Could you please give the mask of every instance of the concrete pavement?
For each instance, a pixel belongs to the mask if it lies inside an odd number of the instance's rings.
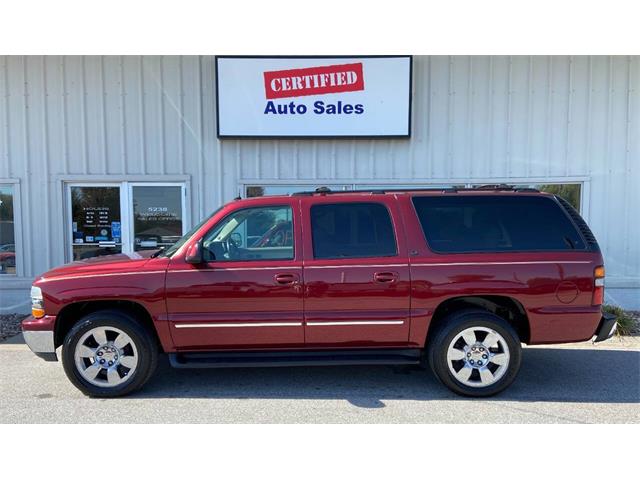
[[[509,389],[497,397],[482,400],[461,398],[449,392],[426,370],[383,367],[334,367],[233,369],[217,370],[173,370],[163,356],[157,372],[144,389],[128,397],[119,399],[91,399],[84,396],[67,381],[60,363],[47,363],[34,356],[18,337],[0,345],[0,423],[377,423],[565,423],[569,422],[604,423],[640,423],[640,338],[611,339],[600,344],[583,344],[525,348],[520,376]]]

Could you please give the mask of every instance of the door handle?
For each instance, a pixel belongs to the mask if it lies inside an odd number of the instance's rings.
[[[297,284],[299,280],[299,276],[297,274],[283,273],[279,273],[281,274],[276,274],[274,277],[275,282],[282,285],[293,285]]]
[[[377,272],[373,274],[374,280],[374,281],[378,283],[392,283],[396,281],[397,279],[397,274],[394,272]]]

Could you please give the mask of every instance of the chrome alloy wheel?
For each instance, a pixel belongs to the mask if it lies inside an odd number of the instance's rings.
[[[510,359],[509,349],[506,341],[497,331],[484,327],[472,327],[464,330],[454,337],[447,350],[447,365],[452,375],[460,382],[467,386],[474,387],[487,387],[498,381],[507,371]]]
[[[117,328],[100,326],[92,329],[84,333],[76,345],[74,355],[75,365],[82,378],[93,385],[104,387],[111,387],[116,386],[128,380],[138,366],[138,354],[135,344],[129,335]]]

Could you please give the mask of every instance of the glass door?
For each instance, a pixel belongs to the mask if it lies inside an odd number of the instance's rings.
[[[68,218],[67,230],[69,241],[67,252],[71,260],[80,260],[98,256],[147,250],[154,250],[172,245],[185,233],[188,226],[185,201],[186,195],[186,186],[182,183],[141,183],[122,182],[109,184],[67,184]]]
[[[183,185],[152,185],[132,184],[131,190],[133,237],[133,251],[148,250],[153,250],[163,247],[169,247],[181,237],[185,230],[184,214]]]
[[[121,203],[120,186],[114,185],[87,186],[71,185],[69,189],[69,193],[71,208],[71,254],[74,261],[104,255],[108,255],[122,252]]]

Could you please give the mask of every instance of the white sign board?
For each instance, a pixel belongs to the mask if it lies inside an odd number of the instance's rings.
[[[406,137],[410,134],[412,60],[410,56],[334,57],[227,57],[216,57],[217,128],[219,137]]]

